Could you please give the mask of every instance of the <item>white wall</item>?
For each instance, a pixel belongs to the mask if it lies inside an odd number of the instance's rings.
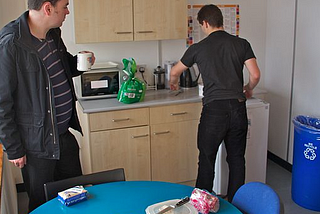
[[[319,68],[320,66],[320,44],[319,40],[320,36],[319,19],[320,0],[298,0],[297,9],[297,19],[296,40],[294,72],[292,107],[292,119],[298,115],[308,115],[320,118],[320,98],[319,94],[320,74]],[[291,137],[289,147],[289,153],[288,160],[292,163],[293,153],[293,131],[291,131]],[[291,122],[291,130],[293,130],[293,125]]]
[[[26,10],[26,0],[0,0],[0,30],[4,25],[20,16],[22,12]]]
[[[265,99],[270,103],[270,112],[269,141],[268,148],[271,152],[285,160],[287,160],[288,146],[288,135],[290,124],[290,109],[293,65],[294,34],[295,12],[295,1],[291,0],[268,0],[267,14],[266,43],[266,62],[264,84],[265,82],[265,88],[268,92]]]
[[[291,164],[293,160],[294,131],[293,118],[298,115],[309,115],[320,118],[320,98],[317,92],[317,87],[320,82],[320,74],[319,72],[320,62],[319,58],[320,54],[320,30],[318,22],[318,10],[320,6],[320,1],[316,0],[269,0],[268,5],[266,51],[266,69],[265,88],[268,92],[266,99],[270,104],[269,150]]]
[[[64,41],[69,51],[74,54],[81,50],[90,50],[94,51],[97,58],[97,62],[110,61],[114,61],[120,63],[123,58],[133,57],[137,62],[139,64],[147,64],[147,69],[146,74],[148,82],[152,82],[153,78],[152,71],[158,65],[163,66],[163,62],[170,60],[178,61],[186,49],[186,45],[185,40],[172,40],[156,41],[134,42],[103,43],[95,44],[75,44],[73,28],[74,30],[73,13],[73,0],[70,0],[70,5],[69,7],[70,13],[63,25],[62,29]],[[233,0],[232,2],[225,0],[215,1],[201,0],[203,1],[189,0],[189,4],[205,4],[209,3],[218,4],[240,4],[240,36],[246,38],[251,44],[257,57],[258,63],[262,71],[262,79],[259,87],[263,88],[264,84],[265,50],[266,28],[266,12],[267,0]]]

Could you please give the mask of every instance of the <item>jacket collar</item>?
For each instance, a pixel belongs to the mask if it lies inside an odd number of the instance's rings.
[[[15,39],[16,43],[27,48],[32,50],[34,49],[32,41],[32,35],[31,35],[29,27],[28,22],[29,11],[25,11],[19,18],[5,26],[1,31],[1,36],[7,35],[10,34],[14,34]],[[56,29],[51,29],[48,33],[52,35],[54,37],[55,41],[59,41],[61,36],[61,32],[60,28],[54,28]]]
[[[31,45],[32,43],[32,39],[29,27],[28,22],[29,11],[27,11],[21,15],[18,19],[19,35],[18,33],[17,41],[18,41],[24,44],[28,44]]]

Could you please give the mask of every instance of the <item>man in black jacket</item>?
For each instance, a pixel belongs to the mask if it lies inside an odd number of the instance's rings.
[[[82,174],[79,156],[79,147],[75,137],[68,131],[69,127],[81,132],[79,121],[76,113],[75,104],[76,99],[73,86],[72,77],[83,73],[76,69],[77,58],[68,52],[61,38],[60,28],[65,18],[69,13],[68,6],[69,0],[28,0],[28,10],[16,20],[6,25],[0,32],[0,140],[10,162],[21,169],[25,186],[29,196],[29,212],[45,202],[43,183],[77,176]],[[95,59],[92,52],[92,58],[93,64]]]

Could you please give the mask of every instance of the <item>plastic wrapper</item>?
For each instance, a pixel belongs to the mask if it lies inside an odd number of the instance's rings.
[[[135,61],[132,57],[128,59],[123,59],[124,68],[123,71],[128,75],[128,79],[124,82],[123,82],[119,91],[118,94],[117,98],[120,102],[128,104],[133,103],[140,102],[144,100],[145,93],[146,89],[146,86],[144,82],[135,77],[136,70],[137,70]]]
[[[309,132],[315,132],[313,131],[320,132],[320,118],[313,117],[307,116],[299,115],[294,118],[293,122],[296,126],[300,127]]]
[[[73,187],[58,193],[58,200],[63,204],[67,206],[69,206],[82,201],[87,200],[87,190],[84,189],[83,186],[77,186]]]
[[[196,188],[195,188],[192,193],[191,197],[190,198],[190,202],[198,211],[200,213],[204,214],[208,214],[209,212],[216,213],[218,212],[220,206],[218,197],[213,195],[208,192],[207,191]]]

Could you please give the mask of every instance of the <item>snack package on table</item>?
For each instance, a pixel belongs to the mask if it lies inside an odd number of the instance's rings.
[[[87,200],[87,190],[84,189],[83,186],[76,186],[74,187],[73,187],[58,193],[58,200],[63,204],[67,206],[68,206],[72,205],[81,201]]]
[[[220,206],[218,197],[213,195],[208,192],[207,191],[196,188],[195,188],[192,193],[191,197],[190,198],[190,202],[198,211],[199,212],[203,214],[208,214],[209,212],[216,213],[218,212]]]

